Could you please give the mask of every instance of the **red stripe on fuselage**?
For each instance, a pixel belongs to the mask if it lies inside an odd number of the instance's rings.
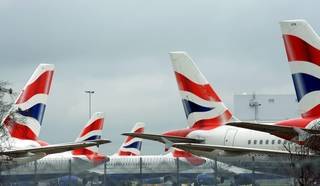
[[[121,151],[117,154],[120,156],[135,156],[137,155],[131,152]]]
[[[50,90],[52,79],[52,78],[54,71],[47,71],[42,74],[32,83],[26,87],[20,95],[16,102],[16,104],[18,104],[23,103],[27,101],[32,97],[37,94],[48,94]]]
[[[220,126],[224,124],[231,119],[232,115],[230,111],[228,110],[227,109],[224,113],[214,118],[210,119],[205,119],[197,121],[192,127],[193,128],[199,130],[209,130],[214,128],[218,126]]]
[[[42,146],[48,146],[50,144],[47,142],[39,139],[35,140]]]
[[[191,128],[184,128],[186,129],[181,129],[169,131],[162,134],[162,135],[166,136],[181,137],[185,137],[190,133],[195,130],[197,129]]]
[[[183,75],[177,72],[175,72],[175,74],[179,89],[183,91],[187,91],[192,93],[201,98],[208,101],[214,101],[219,102],[221,101],[219,97],[212,88],[209,84],[201,85],[198,84],[189,79]]]
[[[192,153],[181,150],[174,150],[172,153],[173,157],[177,157],[186,159],[188,163],[189,163],[194,166],[198,166],[203,164],[207,161],[204,159],[199,157],[192,154]]]
[[[140,134],[144,133],[144,128],[140,128],[137,130],[133,132],[136,134]],[[136,137],[134,137],[128,136],[126,140],[125,141],[126,144],[128,142],[134,138]]]
[[[288,60],[289,62],[294,61],[306,61],[312,63],[313,63],[319,66],[320,64],[320,50],[312,46],[308,43],[302,39],[292,35],[283,35],[284,42]]]
[[[86,148],[81,148],[83,149],[77,149],[72,151],[72,154],[75,155],[82,155],[86,156],[89,160],[93,161],[94,164],[99,164],[107,160],[107,157],[105,155],[95,152],[92,151]]]
[[[230,112],[231,111],[226,110],[223,114],[215,118],[206,120],[201,120],[195,123],[191,128],[187,128],[183,129],[169,131],[162,134],[162,135],[166,136],[181,137],[187,137],[190,132],[197,130],[210,130],[218,127],[222,125],[226,122],[231,119],[232,115]]]
[[[306,128],[309,123],[315,119],[316,118],[297,118],[295,119],[285,120],[275,123],[275,125],[287,127],[305,128]],[[277,132],[273,132],[272,134],[281,138],[283,138],[287,140],[291,140],[296,137],[296,135],[282,134],[284,133]]]
[[[320,116],[320,106],[318,103],[318,105],[314,107],[308,111],[302,114],[302,117],[305,118],[319,118]]]
[[[275,125],[290,127],[305,128],[309,123],[315,119],[316,118],[295,118],[297,119],[292,119],[280,121],[275,123]]]
[[[80,135],[80,137],[81,137],[92,131],[97,130],[102,130],[103,126],[104,120],[105,119],[101,118],[96,120],[88,126],[83,129]]]

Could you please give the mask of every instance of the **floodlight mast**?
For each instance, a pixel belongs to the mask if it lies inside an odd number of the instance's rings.
[[[91,114],[92,104],[92,94],[93,94],[96,92],[92,90],[86,90],[85,93],[87,93],[89,96],[89,120],[91,118]]]

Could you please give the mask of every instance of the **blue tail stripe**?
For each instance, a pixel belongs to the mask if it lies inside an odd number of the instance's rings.
[[[141,150],[142,142],[143,141],[137,141],[133,143],[125,146],[122,147],[124,148],[134,148],[140,150]]]
[[[82,141],[94,140],[101,139],[101,136],[99,135],[96,135],[92,136]]]
[[[209,111],[215,108],[206,107],[202,106],[188,100],[184,99],[182,99],[182,101],[184,108],[187,119],[189,115],[194,112],[204,112]]]
[[[320,89],[320,79],[317,78],[308,74],[302,73],[297,73],[292,75],[293,80],[296,93],[298,101],[300,101],[304,95],[314,91],[319,91]]]
[[[35,105],[26,110],[19,110],[18,113],[22,115],[27,117],[31,117],[37,120],[40,124],[41,126],[43,118],[46,106],[45,104],[39,103]]]

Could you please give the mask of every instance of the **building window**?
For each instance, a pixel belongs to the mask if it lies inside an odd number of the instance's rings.
[[[278,144],[281,144],[281,140],[278,140]]]
[[[257,140],[254,140],[254,144],[257,144]]]
[[[268,101],[270,103],[274,103],[275,101],[275,99],[273,98],[269,98]]]
[[[275,140],[272,140],[272,144],[275,144]]]
[[[263,140],[260,140],[259,144],[263,144]]]
[[[269,140],[266,140],[265,143],[267,146],[269,144]]]
[[[269,98],[268,101],[270,103],[274,103],[274,98]]]
[[[251,140],[248,140],[248,144],[250,145],[251,144]]]

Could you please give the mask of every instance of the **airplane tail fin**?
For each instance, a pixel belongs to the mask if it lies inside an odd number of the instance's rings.
[[[196,65],[186,52],[170,52],[170,56],[181,97],[184,108],[185,113],[187,118],[189,127],[194,128],[203,129],[215,127],[223,124],[228,121],[232,118],[232,114],[224,104]]]
[[[139,156],[141,151],[142,143],[142,139],[128,136],[130,137],[127,137],[124,142],[121,146],[119,150],[117,155],[120,156]],[[145,124],[141,122],[137,122],[133,128],[131,132],[139,134],[144,133],[144,128]]]
[[[40,64],[36,69],[18,97],[13,107],[10,112],[5,118],[2,122],[8,130],[11,136],[15,138],[22,139],[36,140],[38,138],[46,106],[49,93],[54,72],[54,64]]]
[[[299,111],[302,117],[320,117],[320,38],[310,25],[304,20],[288,20],[280,22],[281,28],[288,60],[292,75],[294,85],[298,102]]]
[[[77,142],[93,140],[101,139],[102,131],[104,123],[104,114],[101,112],[97,112],[92,115],[92,116],[88,122],[83,128],[79,136],[75,141]],[[99,153],[99,148],[95,146],[91,147],[73,150],[72,153],[74,155],[82,155],[86,156],[89,160],[91,160],[96,163],[103,162],[107,159],[105,155]]]

